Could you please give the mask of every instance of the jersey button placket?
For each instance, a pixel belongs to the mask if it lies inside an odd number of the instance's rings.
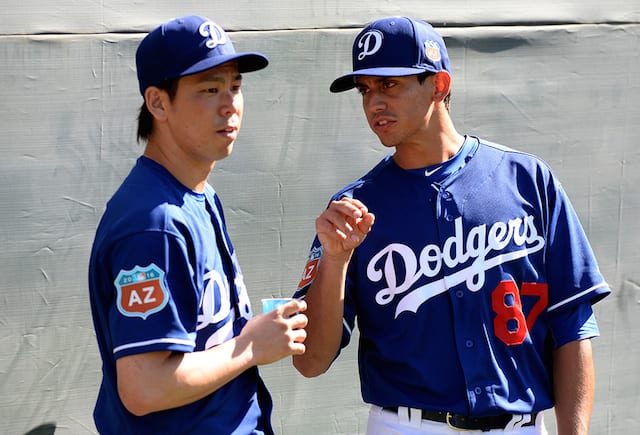
[[[444,218],[446,222],[451,222],[455,220],[455,213],[452,213],[453,209],[455,210],[455,207],[452,207],[453,195],[449,191],[442,189],[440,192],[440,196],[443,201],[443,212]]]

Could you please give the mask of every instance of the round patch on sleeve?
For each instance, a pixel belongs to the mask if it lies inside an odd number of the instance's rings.
[[[164,282],[164,271],[152,263],[146,267],[135,266],[132,270],[121,270],[118,275],[114,283],[117,290],[117,307],[120,313],[126,316],[133,317],[140,317],[145,319],[150,315],[163,309],[168,302],[169,297],[167,289]]]

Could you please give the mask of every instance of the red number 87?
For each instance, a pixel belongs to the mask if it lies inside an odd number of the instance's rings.
[[[521,344],[525,339],[529,331],[542,311],[547,307],[548,301],[548,285],[544,283],[522,283],[522,287],[519,292],[515,281],[508,281],[501,281],[492,293],[492,307],[497,316],[494,319],[494,332],[497,337],[508,346],[517,345]],[[522,305],[520,295],[527,296],[534,296],[539,298],[532,308],[526,320],[522,309]]]

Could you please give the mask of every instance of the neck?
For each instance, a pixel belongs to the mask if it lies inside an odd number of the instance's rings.
[[[215,161],[211,162],[199,162],[187,158],[184,154],[177,152],[175,148],[163,148],[151,140],[147,144],[144,152],[144,156],[153,160],[162,166],[168,171],[182,184],[186,187],[196,192],[203,193],[209,176],[215,165]]]
[[[414,140],[410,142],[397,145],[394,159],[397,164],[404,169],[415,169],[439,164],[444,162],[451,158],[461,149],[465,138],[457,132],[448,114],[446,116],[434,117],[429,120],[429,124],[425,126],[425,130]]]

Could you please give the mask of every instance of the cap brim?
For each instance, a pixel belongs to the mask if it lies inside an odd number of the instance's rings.
[[[429,71],[428,69],[422,68],[392,67],[379,67],[377,68],[373,68],[358,70],[335,79],[330,86],[330,91],[333,93],[337,93],[349,90],[355,87],[355,76],[373,76],[386,77],[414,75]]]
[[[237,61],[239,73],[244,73],[256,71],[263,69],[269,64],[268,59],[263,55],[259,53],[246,52],[242,53],[237,53],[226,55],[219,55],[206,58],[195,64],[180,73],[178,77],[194,74],[216,67],[228,62]]]
[[[241,73],[245,73],[257,71],[266,68],[268,65],[268,59],[263,55],[259,53],[239,53],[240,57],[237,58],[239,71]]]

